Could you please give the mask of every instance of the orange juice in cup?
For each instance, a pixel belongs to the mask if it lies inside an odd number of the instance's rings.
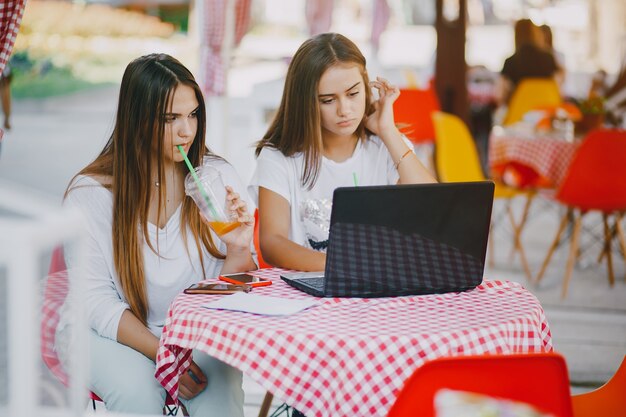
[[[223,181],[219,170],[207,165],[203,165],[194,169],[195,179],[193,174],[188,174],[185,180],[185,193],[192,198],[205,218],[208,224],[217,235],[221,236],[237,228],[240,224],[237,220],[237,213],[229,208],[229,203],[227,199],[227,191]]]
[[[219,236],[223,235],[231,231],[240,226],[240,222],[236,221],[229,222],[213,221],[209,221],[208,223],[215,233]]]

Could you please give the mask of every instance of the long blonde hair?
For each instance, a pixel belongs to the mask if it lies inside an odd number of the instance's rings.
[[[355,133],[359,139],[366,139],[371,133],[365,129],[365,117],[373,112],[365,58],[354,43],[342,35],[334,33],[324,33],[309,39],[302,44],[295,54],[288,68],[281,102],[274,119],[262,140],[258,142],[255,153],[257,158],[264,147],[269,146],[279,150],[286,156],[291,156],[299,152],[303,152],[305,164],[301,180],[302,185],[311,188],[316,182],[319,172],[323,145],[318,93],[319,81],[326,70],[336,64],[354,64],[359,67],[364,83],[366,106],[365,114]]]
[[[155,169],[159,183],[158,217],[161,218],[166,192],[166,187],[163,162],[164,158],[163,146],[165,126],[165,118],[175,90],[180,84],[193,88],[198,103],[196,135],[187,155],[194,166],[200,166],[204,157],[218,157],[210,153],[205,144],[206,114],[202,93],[191,72],[176,59],[166,54],[150,54],[136,59],[127,66],[121,84],[115,125],[112,134],[100,155],[76,175],[110,178],[110,183],[103,184],[113,195],[112,235],[114,264],[123,292],[133,314],[147,325],[148,304],[142,248],[144,240],[155,254],[159,254],[148,237],[148,216],[152,194],[152,180]],[[192,233],[204,272],[202,246],[214,257],[223,259],[224,255],[218,251],[211,237],[210,230],[201,219],[198,209],[190,197],[184,196],[181,213],[181,227],[183,240],[187,246],[187,227]],[[73,190],[74,177],[66,191],[65,197]],[[155,168],[152,162],[155,151],[157,163]]]

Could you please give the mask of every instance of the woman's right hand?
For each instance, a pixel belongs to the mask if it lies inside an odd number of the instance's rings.
[[[179,397],[180,397],[186,400],[192,399],[205,389],[208,382],[206,376],[197,364],[193,360],[188,369],[179,379]],[[193,376],[190,374],[193,373]]]

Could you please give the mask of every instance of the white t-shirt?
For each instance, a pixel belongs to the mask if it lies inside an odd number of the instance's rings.
[[[321,251],[325,251],[327,245],[333,193],[336,188],[346,186],[355,186],[355,179],[359,186],[396,184],[400,178],[390,154],[381,139],[374,135],[364,141],[359,141],[351,157],[340,163],[323,157],[318,178],[313,187],[309,190],[302,186],[302,175],[304,168],[304,156],[302,152],[287,158],[279,150],[269,147],[263,148],[257,160],[257,166],[247,190],[258,205],[258,187],[263,187],[278,194],[287,200],[290,205],[290,222],[289,239],[303,246]],[[403,138],[409,149],[414,150],[411,142]]]
[[[78,275],[72,276],[74,261],[71,254],[66,253],[66,262],[71,279],[82,279],[84,301],[87,311],[87,319],[90,326],[101,336],[116,340],[119,321],[124,310],[129,309],[114,266],[112,242],[112,218],[113,200],[111,192],[91,177],[80,176],[75,180],[74,187],[65,200],[66,205],[79,208],[85,216],[87,225],[87,238],[83,253],[87,258],[81,263],[84,267]],[[150,331],[158,337],[161,333],[169,306],[175,297],[190,285],[203,279],[217,277],[223,265],[223,261],[215,258],[203,249],[205,273],[202,272],[199,256],[191,231],[187,232],[189,247],[188,252],[181,237],[180,212],[180,205],[162,229],[148,222],[148,231],[151,242],[161,256],[157,255],[143,242],[144,269],[149,306],[147,321]],[[220,171],[225,185],[229,185],[242,196],[246,196],[245,189],[233,167],[225,161],[207,157],[203,164],[213,166]],[[213,233],[213,240],[221,253],[226,254],[226,245]],[[71,318],[62,313],[59,330],[71,322]],[[254,207],[247,198],[248,210],[254,213]]]

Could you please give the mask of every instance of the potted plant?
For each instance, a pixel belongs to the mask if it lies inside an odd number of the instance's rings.
[[[603,97],[595,96],[580,101],[578,104],[582,115],[582,117],[576,124],[576,128],[577,132],[584,133],[601,127],[604,121],[605,111],[604,103],[605,99]]]

